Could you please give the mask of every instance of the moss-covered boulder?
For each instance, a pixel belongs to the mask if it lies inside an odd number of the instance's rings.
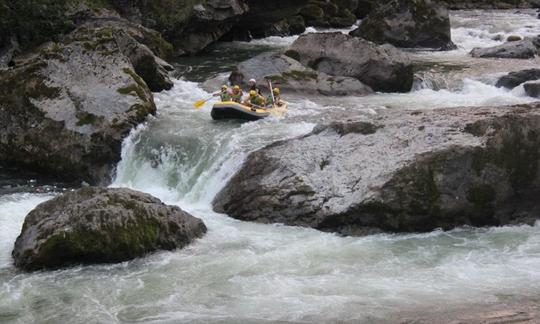
[[[136,258],[157,250],[171,250],[184,247],[204,235],[207,229],[201,220],[192,216],[175,206],[167,206],[158,199],[146,194],[127,189],[110,189],[90,187],[67,193],[37,206],[26,218],[20,235],[17,239],[12,253],[16,267],[26,270],[34,270],[46,268],[59,268],[78,264],[111,263],[120,262]]]
[[[411,48],[428,48],[444,50],[456,48],[451,39],[451,32],[449,15],[447,9],[436,2],[431,0],[419,0],[415,1],[405,0],[392,0],[385,4],[377,7],[363,20],[359,28],[351,32],[351,35],[363,38],[370,41],[380,44],[388,43],[398,47]]]
[[[214,202],[215,210],[242,220],[303,226],[351,235],[379,232],[424,232],[438,228],[449,229],[462,225],[493,226],[522,223],[533,224],[540,216],[540,114],[540,103],[519,106],[487,108],[458,108],[416,111],[408,110],[384,112],[372,117],[352,113],[348,116],[340,116],[340,121],[319,126],[306,136],[276,143],[252,153],[241,169],[217,196]]]
[[[172,86],[160,64],[150,50],[130,35],[132,25],[114,16],[91,21],[81,26],[57,42],[50,42],[33,51],[15,59],[13,67],[0,71],[0,163],[42,172],[66,181],[85,181],[92,184],[109,183],[113,166],[120,160],[122,141],[135,126],[145,121],[147,116],[155,113],[156,109],[149,85],[158,90]]]

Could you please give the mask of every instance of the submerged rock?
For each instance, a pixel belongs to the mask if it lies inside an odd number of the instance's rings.
[[[296,59],[309,68],[335,76],[352,77],[371,87],[374,91],[391,92],[407,92],[411,90],[413,82],[413,65],[405,53],[388,44],[380,46],[368,41],[340,33],[311,33],[299,37],[292,45],[288,51],[288,55]]]
[[[316,71],[305,67],[297,61],[283,54],[275,52],[261,54],[253,58],[239,64],[231,74],[229,80],[231,84],[245,86],[250,78],[256,79],[260,87],[265,87],[268,80],[272,81],[273,85],[287,91],[295,91],[305,93],[316,93],[333,96],[354,95],[365,95],[373,93],[370,87],[366,86],[356,79],[348,77],[331,76],[325,73]]]
[[[389,43],[397,47],[412,48],[430,48],[444,50],[452,49],[456,48],[451,39],[451,28],[448,10],[435,1],[427,0],[414,1],[404,0],[392,0],[378,7],[363,20],[359,28],[349,34],[380,44]]]
[[[492,47],[486,48],[474,48],[471,52],[471,56],[479,58],[504,58],[523,59],[527,59],[534,58],[537,53],[537,49],[531,40],[524,40],[520,41],[508,42],[504,44]]]
[[[496,84],[497,87],[503,87],[507,88],[512,89],[528,81],[540,79],[540,69],[528,69],[519,71],[511,72],[504,76],[499,79]]]
[[[149,86],[155,91],[172,87],[162,61],[157,59],[149,48],[159,49],[153,34],[145,29],[138,29],[132,24],[117,17],[102,17],[84,24],[68,35],[60,42],[50,42],[36,50],[16,59],[13,67],[0,71],[0,163],[41,172],[58,177],[66,181],[85,181],[92,184],[109,183],[111,170],[120,158],[122,141],[136,125],[145,121],[147,116],[155,113],[156,109]],[[143,45],[137,38],[145,41],[149,46]]]
[[[295,139],[278,142],[249,155],[243,167],[214,199],[214,209],[241,220],[312,227],[321,230],[355,235],[381,231],[396,232],[430,231],[437,228],[449,229],[464,225],[482,226],[508,224],[522,222],[531,223],[540,216],[540,203],[537,198],[540,191],[540,103],[530,105],[490,108],[457,108],[422,111],[393,111],[373,117],[352,117],[347,121],[318,126],[308,135]]]
[[[540,98],[540,80],[538,81],[524,83],[524,89],[527,94],[528,95],[532,97],[539,98]]]
[[[20,236],[16,239],[13,255],[15,266],[25,270],[34,270],[46,268],[56,268],[79,264],[110,263],[126,261],[157,250],[171,250],[184,247],[204,235],[207,229],[201,220],[190,215],[175,206],[167,206],[158,199],[146,194],[127,189],[110,189],[90,187],[67,193],[37,206],[26,218]]]

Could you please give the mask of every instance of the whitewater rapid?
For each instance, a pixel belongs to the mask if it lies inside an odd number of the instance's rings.
[[[486,304],[538,297],[540,290],[540,226],[510,226],[498,228],[462,228],[447,232],[399,235],[383,234],[357,238],[343,237],[304,228],[241,222],[212,211],[211,201],[228,180],[241,166],[248,153],[276,141],[306,134],[331,111],[355,110],[360,113],[375,114],[382,110],[513,104],[531,102],[521,87],[513,90],[500,89],[493,86],[500,73],[495,72],[472,78],[463,78],[456,89],[435,90],[428,82],[418,83],[415,91],[405,94],[376,94],[368,97],[306,98],[290,95],[290,115],[283,119],[271,119],[248,123],[211,121],[208,105],[197,111],[192,106],[193,102],[209,95],[198,83],[178,79],[173,90],[155,95],[158,115],[136,129],[124,143],[113,186],[134,188],[151,194],[170,204],[175,204],[203,220],[209,229],[205,237],[183,250],[157,253],[134,261],[111,265],[82,266],[68,269],[28,274],[15,271],[9,254],[26,214],[38,204],[52,198],[51,194],[20,193],[0,196],[0,322],[85,323],[143,322],[184,323],[336,322],[369,322],[388,319],[390,315],[406,311],[445,310],[464,305]],[[464,57],[467,50],[475,45],[490,46],[496,34],[540,33],[540,21],[530,19],[530,14],[503,12],[456,12],[452,17],[454,40],[461,48],[453,53],[421,53],[433,61],[445,56]],[[294,38],[261,40],[259,45],[281,47]],[[227,46],[259,46],[255,44],[235,44]]]

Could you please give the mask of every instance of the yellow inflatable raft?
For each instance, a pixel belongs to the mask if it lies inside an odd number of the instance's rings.
[[[239,119],[253,121],[265,118],[271,116],[281,117],[285,114],[288,108],[288,104],[285,102],[281,102],[274,108],[253,108],[231,101],[227,101],[225,102],[219,102],[214,104],[211,115],[214,120],[231,119]]]

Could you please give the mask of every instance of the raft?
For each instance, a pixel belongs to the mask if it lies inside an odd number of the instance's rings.
[[[219,102],[214,105],[211,112],[211,116],[214,120],[233,119],[239,119],[243,120],[254,121],[262,119],[270,116],[281,117],[286,113],[288,104],[285,102],[281,102],[281,104],[275,108],[269,108],[265,109],[259,108],[253,109],[247,106],[235,102],[229,101],[224,102]]]

